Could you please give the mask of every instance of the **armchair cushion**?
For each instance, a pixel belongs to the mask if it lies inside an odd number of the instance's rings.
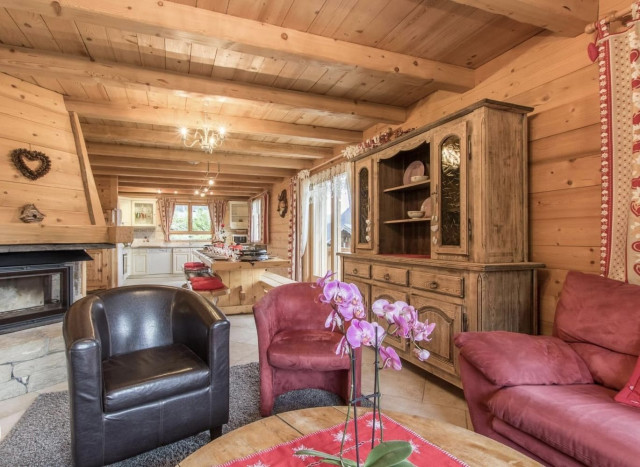
[[[350,366],[350,359],[346,357],[342,358],[336,358],[335,350],[342,336],[340,333],[324,330],[295,330],[293,331],[281,331],[275,335],[267,351],[268,361],[273,367],[291,370],[308,370],[323,371],[348,370]]]
[[[492,383],[497,386],[572,384],[581,384],[594,383],[585,363],[568,344],[557,338],[548,336],[533,336],[503,331],[493,331],[491,332],[468,332],[458,334],[455,338],[455,343],[460,349],[462,355]]]
[[[210,384],[209,368],[196,354],[183,344],[173,344],[165,346],[145,349],[130,353],[115,356],[103,361],[103,401],[105,412],[114,412],[146,404],[206,387]]]

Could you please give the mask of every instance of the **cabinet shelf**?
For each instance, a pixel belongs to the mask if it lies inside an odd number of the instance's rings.
[[[423,180],[425,181],[416,182],[389,188],[383,190],[384,193],[404,191],[410,191],[424,189],[430,184],[430,180]]]
[[[430,222],[431,219],[427,217],[423,218],[413,218],[401,219],[385,221],[382,223],[387,224],[398,224],[405,223],[426,222]]]

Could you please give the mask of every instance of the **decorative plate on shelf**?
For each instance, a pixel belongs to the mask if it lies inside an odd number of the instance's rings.
[[[406,169],[403,176],[403,184],[405,185],[410,183],[412,176],[420,176],[424,175],[425,171],[425,167],[423,163],[419,161],[415,161],[410,163]]]
[[[423,202],[419,210],[425,212],[424,216],[427,217],[431,217],[432,215],[432,206],[431,199],[432,198],[428,197]]]

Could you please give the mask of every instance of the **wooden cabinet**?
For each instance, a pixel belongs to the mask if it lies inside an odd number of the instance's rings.
[[[96,249],[86,251],[94,260],[86,262],[86,291],[104,290],[115,287],[116,277],[117,274],[115,269],[116,265],[115,256],[116,254],[115,249]]]
[[[457,354],[452,338],[458,332],[492,330],[504,330],[536,334],[538,324],[535,271],[541,264],[528,262],[526,116],[531,109],[492,101],[483,101],[371,151],[354,160],[354,190],[362,191],[365,175],[361,170],[369,167],[373,178],[368,182],[373,189],[369,196],[370,207],[371,246],[362,246],[358,192],[354,192],[355,205],[354,222],[357,241],[351,254],[343,254],[343,280],[355,283],[370,294],[371,303],[380,298],[392,301],[402,300],[415,307],[421,318],[437,323],[433,338],[426,346],[432,357],[425,362],[418,361],[404,339],[388,338],[401,357],[454,384],[460,385]],[[411,217],[408,211],[424,211],[424,217]]]
[[[354,163],[354,180],[353,185],[355,188],[354,200],[355,204],[355,248],[358,250],[371,250],[373,247],[373,241],[372,210],[373,200],[372,196],[373,192],[372,184],[373,174],[373,167],[371,159],[364,159]]]

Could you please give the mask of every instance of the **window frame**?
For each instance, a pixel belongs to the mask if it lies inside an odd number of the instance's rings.
[[[187,219],[188,231],[181,231],[169,229],[169,234],[179,234],[198,235],[202,235],[213,234],[213,221],[209,212],[208,204],[202,202],[180,201],[176,201],[174,208],[174,217],[175,215],[175,211],[178,206],[187,206]],[[193,206],[200,206],[204,207],[209,215],[210,221],[210,229],[202,231],[197,230],[193,230],[192,210]]]

